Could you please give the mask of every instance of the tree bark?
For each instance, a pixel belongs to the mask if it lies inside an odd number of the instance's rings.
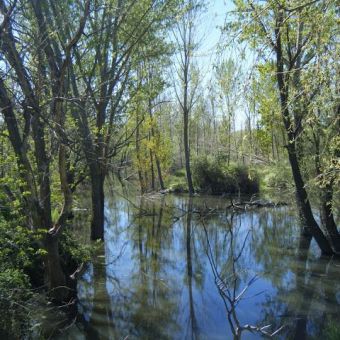
[[[323,191],[321,195],[321,218],[324,225],[326,229],[331,242],[333,247],[336,252],[340,253],[340,234],[336,225],[332,209],[333,191],[332,185],[327,184]]]
[[[90,169],[91,187],[92,212],[91,229],[91,240],[97,240],[99,239],[104,240],[104,223],[105,219],[104,210],[104,182],[105,178],[103,174],[102,174],[98,165],[92,165]]]
[[[150,163],[151,179],[151,188],[154,192],[155,188],[155,179],[154,166],[153,151],[151,150],[149,150],[150,158]]]
[[[82,147],[90,170],[91,190],[91,207],[92,211],[91,228],[91,240],[104,239],[104,186],[105,174],[101,169],[95,149],[95,144],[92,137],[86,112],[85,101],[78,99],[76,109],[72,110],[73,116],[77,122],[80,130],[80,134],[82,138]],[[76,98],[80,98],[81,98],[78,89],[75,76],[71,68],[70,72],[73,91]]]
[[[300,218],[302,225],[305,229],[305,231],[313,236],[324,254],[333,254],[332,249],[327,239],[320,228],[315,219],[313,215],[309,199],[307,194],[302,176],[297,158],[294,142],[288,145],[288,154],[293,176],[296,189],[296,199]]]
[[[138,110],[137,108],[136,117],[136,134],[135,143],[137,162],[137,167],[138,177],[140,185],[141,193],[144,194],[146,190],[142,171],[141,162],[142,164],[140,152],[140,136],[139,121],[139,117]]]
[[[154,154],[157,171],[159,183],[161,190],[164,190],[165,188],[161,168],[161,164],[156,150],[154,153]],[[149,99],[148,103],[148,107],[149,115],[151,119],[153,118],[152,109],[152,103],[150,99]],[[153,126],[151,126],[151,134],[152,138],[155,138],[156,135],[155,130]],[[151,169],[153,172],[153,165]],[[152,157],[150,157],[151,159],[152,162]],[[151,153],[150,156],[152,156]],[[154,175],[153,176],[154,178]]]
[[[186,172],[188,188],[189,193],[191,196],[194,192],[193,184],[192,179],[190,161],[190,150],[189,143],[188,130],[189,121],[188,123],[189,118],[189,114],[185,109],[184,116],[184,125],[183,130],[184,128],[183,138],[184,144],[185,164]]]
[[[47,267],[48,287],[50,292],[50,296],[55,300],[59,302],[63,302],[67,296],[68,296],[69,292],[66,286],[66,278],[61,265],[59,251],[59,242],[58,235],[47,233],[45,237],[44,244],[47,252],[46,259],[45,263]]]
[[[162,174],[161,166],[160,161],[157,155],[158,154],[155,154],[155,158],[157,170],[159,182],[161,190],[165,190],[165,187]]]
[[[321,220],[327,231],[329,238],[334,250],[337,252],[340,252],[340,236],[335,222],[333,213],[332,209],[333,195],[333,187],[332,183],[327,183],[322,190],[320,200],[321,198]],[[320,153],[320,132],[319,126],[316,126],[317,130],[313,132],[314,141],[315,147],[315,162],[316,174],[319,176],[323,176],[322,171]]]

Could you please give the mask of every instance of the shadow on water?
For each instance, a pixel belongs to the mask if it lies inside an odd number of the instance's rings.
[[[79,283],[79,309],[80,322],[70,328],[63,338],[76,339],[253,339],[271,336],[280,339],[294,339],[327,338],[339,330],[335,320],[340,311],[340,263],[332,259],[321,259],[314,243],[300,235],[292,209],[288,207],[255,210],[235,214],[223,212],[223,206],[229,203],[220,198],[161,195],[142,197],[116,193],[106,203],[105,245]]]

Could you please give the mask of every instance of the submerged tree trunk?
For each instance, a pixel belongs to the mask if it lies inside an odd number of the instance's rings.
[[[94,169],[90,169],[91,185],[92,212],[91,229],[91,239],[94,240],[100,239],[103,240],[104,238],[104,222],[105,218],[104,213],[104,184],[105,176],[101,172],[98,165]]]
[[[290,139],[288,146],[288,153],[294,181],[296,190],[296,197],[299,213],[300,218],[305,231],[313,236],[324,254],[332,254],[333,252],[331,247],[327,239],[320,228],[315,219],[313,215],[310,203],[305,187],[297,157],[295,147],[295,143]]]
[[[340,234],[337,227],[334,217],[332,208],[333,194],[333,190],[332,185],[328,184],[322,189],[323,191],[321,197],[321,219],[326,229],[333,247],[336,252],[340,252]]]
[[[332,208],[333,198],[333,185],[331,182],[326,184],[324,188],[320,189],[322,190],[320,200],[321,198],[321,220],[326,229],[333,248],[336,252],[340,252],[340,234],[338,230],[335,222]],[[315,162],[316,174],[319,176],[323,176],[322,171],[320,153],[320,135],[321,131],[317,125],[317,130],[312,132],[313,134],[316,152],[315,158]]]

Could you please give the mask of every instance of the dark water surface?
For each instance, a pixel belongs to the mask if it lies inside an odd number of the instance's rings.
[[[274,338],[290,339],[326,339],[340,331],[340,262],[333,259],[321,259],[313,241],[307,252],[308,241],[300,237],[300,233],[292,207],[265,208],[244,212],[233,213],[224,209],[230,202],[226,199],[207,197],[195,197],[191,199],[185,196],[157,195],[149,197],[116,194],[106,201],[105,247],[88,269],[79,283],[79,311],[82,320],[69,329],[62,339],[256,339],[277,332]]]

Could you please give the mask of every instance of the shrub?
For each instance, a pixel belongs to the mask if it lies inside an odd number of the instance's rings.
[[[0,324],[0,329],[2,333],[11,337],[12,338],[20,338],[25,334],[27,334],[30,326],[30,320],[28,316],[28,310],[27,303],[32,295],[31,288],[28,277],[21,271],[17,269],[10,269],[8,268],[0,272],[0,309],[1,313]]]
[[[178,177],[186,177],[186,170],[183,168],[179,169],[175,170],[175,171],[173,175],[173,176]]]
[[[187,182],[185,177],[171,177],[169,183],[167,186],[170,192],[180,193],[187,192],[188,190]]]
[[[329,316],[329,318],[327,318],[326,326],[323,333],[323,338],[329,340],[336,340],[340,339],[340,327],[337,321],[332,318],[332,320]]]
[[[173,171],[173,174],[167,177],[166,180],[166,186],[169,190],[170,192],[179,193],[187,192],[188,190],[186,175],[186,171],[185,168],[180,168],[182,169],[177,169]]]
[[[0,313],[1,317],[0,322],[0,338],[14,338],[12,339],[27,338],[30,334],[34,325],[36,331],[40,326],[36,322],[34,314],[36,310],[35,303],[43,295],[41,290],[36,292],[31,288],[41,287],[44,283],[43,257],[45,250],[41,248],[41,237],[44,232],[32,231],[25,227],[20,226],[21,222],[11,216],[8,218],[0,214]],[[63,269],[69,274],[74,271],[81,262],[85,262],[89,260],[91,254],[89,246],[82,246],[72,234],[70,230],[66,229],[62,234],[60,238],[60,250]],[[46,303],[45,299],[44,301],[41,307]]]
[[[259,189],[259,178],[256,172],[245,166],[226,166],[222,161],[207,157],[199,157],[193,163],[193,169],[192,167],[194,186],[204,192],[213,194],[232,193],[256,193]]]
[[[232,177],[236,180],[238,189],[241,193],[251,194],[256,193],[259,191],[259,176],[257,172],[255,170],[243,165],[239,165],[235,166],[230,166],[228,170]]]
[[[269,188],[282,189],[287,189],[293,186],[293,181],[291,171],[289,166],[287,165],[280,164],[280,166],[276,165],[266,169],[265,173],[264,174],[264,185]]]
[[[0,240],[1,244],[0,253],[0,312],[1,316],[0,323],[0,335],[10,338],[21,338],[28,334],[31,324],[29,302],[30,298],[34,295],[32,289],[32,285],[40,285],[43,283],[42,266],[40,251],[37,240],[33,232],[26,228],[17,225],[18,221],[13,218],[5,218],[0,214]]]
[[[234,179],[232,175],[225,171],[219,162],[214,159],[207,157],[201,157],[196,159],[193,163],[192,172],[194,184],[197,188],[204,192],[214,194],[219,194],[225,192],[229,192],[233,193],[237,191],[237,186]]]
[[[72,232],[72,230],[66,228],[63,232],[60,237],[60,242],[59,246],[61,257],[61,259],[64,270],[70,273],[74,272],[80,265],[82,263],[89,262],[91,258],[94,253],[94,248],[89,245],[80,244],[76,237]]]

